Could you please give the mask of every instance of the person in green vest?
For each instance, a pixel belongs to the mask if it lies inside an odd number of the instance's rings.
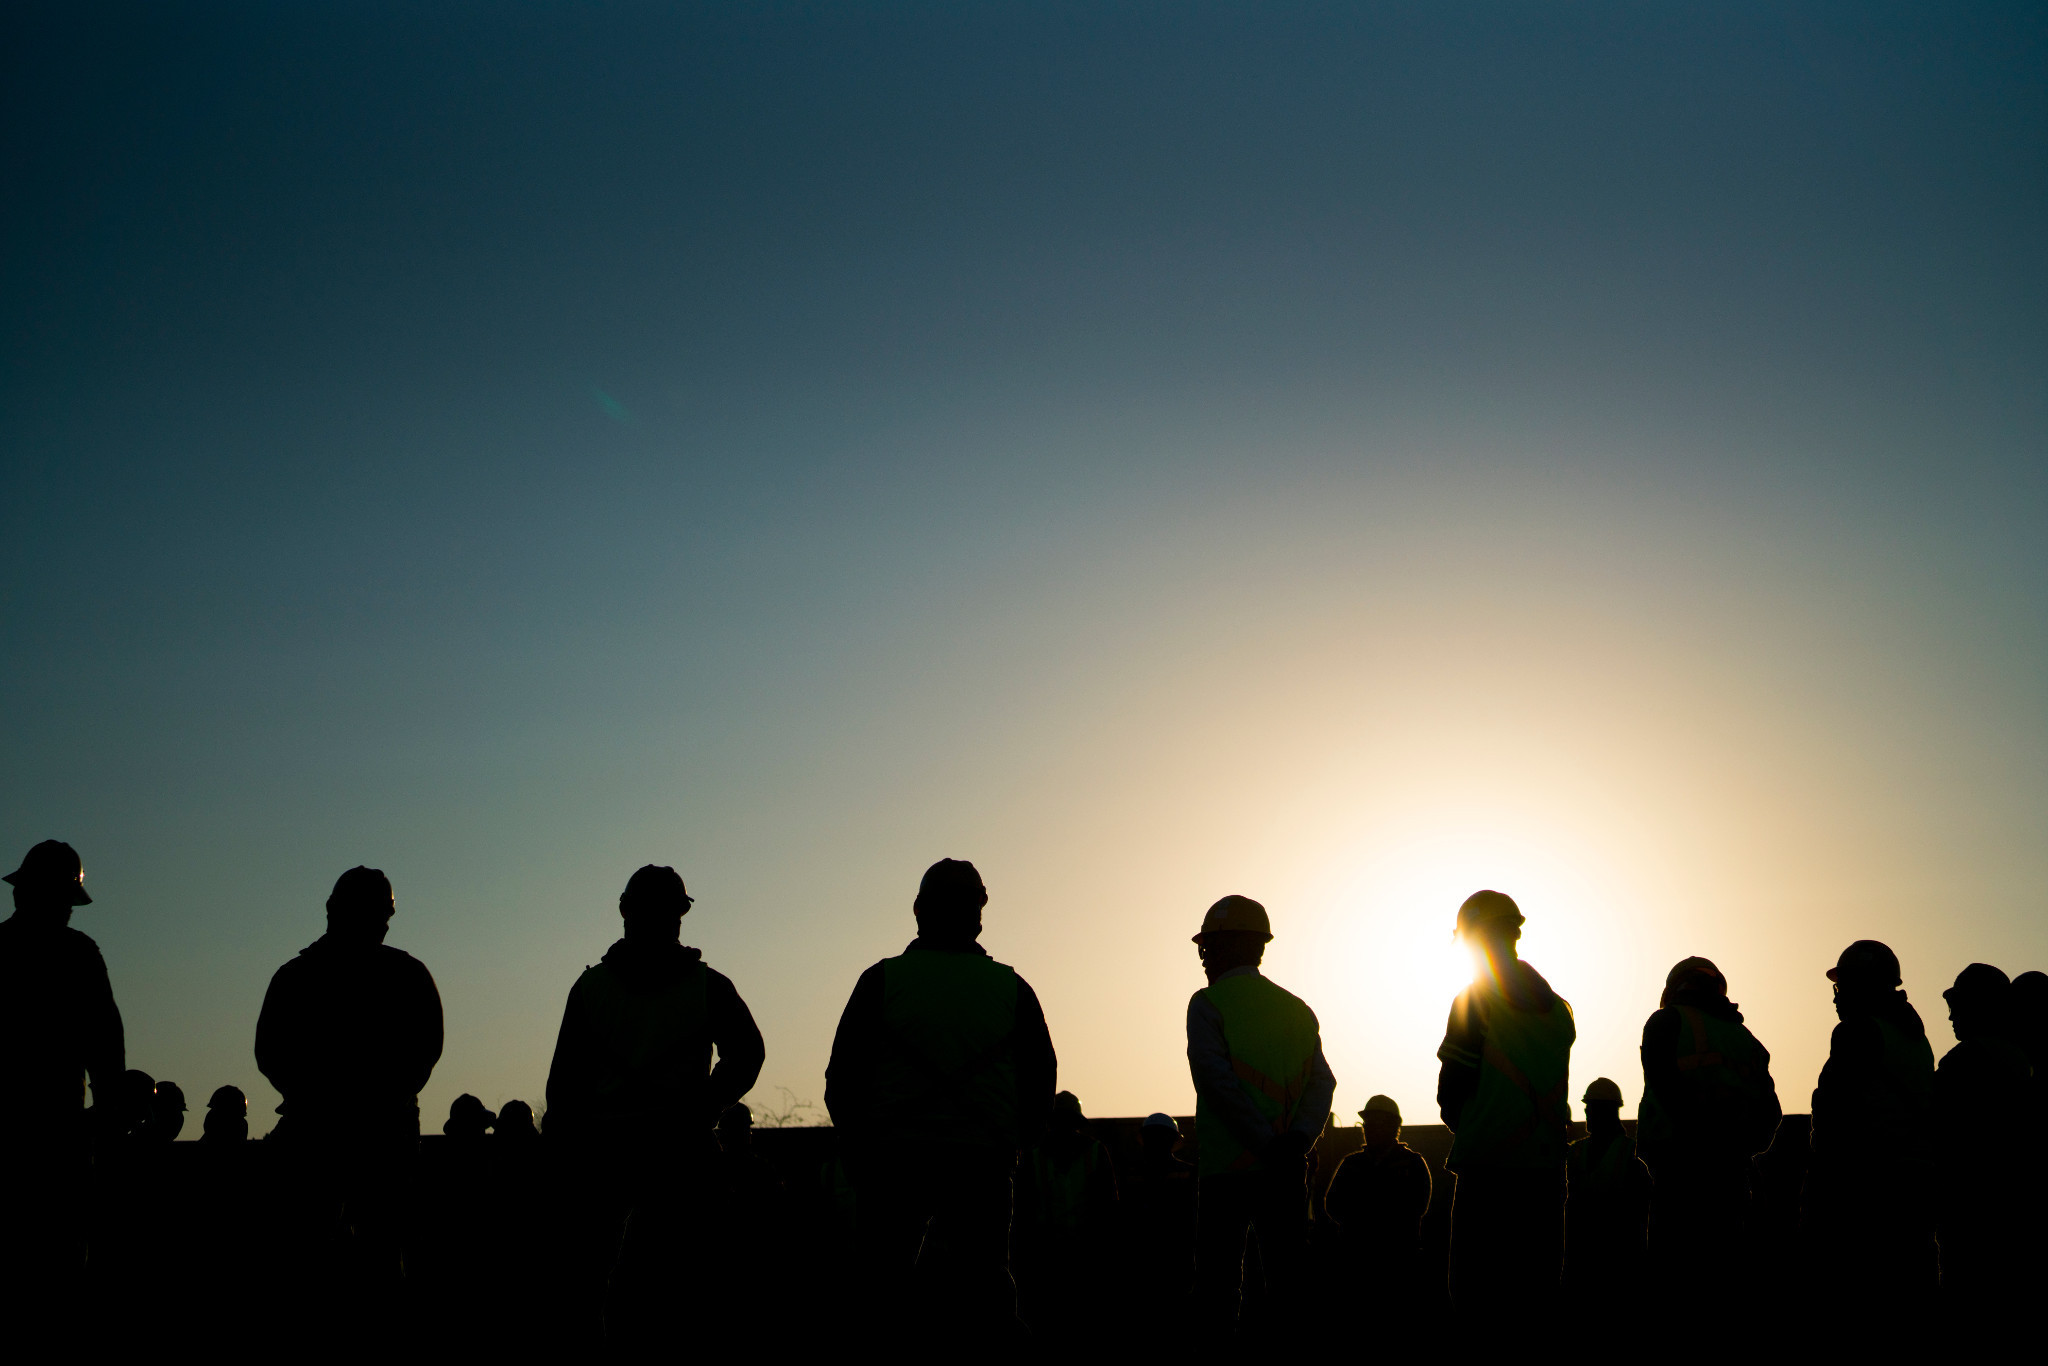
[[[617,1345],[644,1345],[659,1338],[659,1309],[671,1286],[701,1284],[718,1155],[713,1130],[718,1117],[754,1086],[765,1057],[764,1042],[749,1010],[730,980],[704,963],[700,950],[680,944],[680,924],[694,902],[673,867],[648,865],[633,873],[618,901],[624,933],[573,985],[566,1003],[547,1082],[544,1138],[573,1175],[588,1252],[578,1260],[610,1274],[609,1286],[585,1291],[603,1297],[606,1336]]]
[[[1194,940],[1209,985],[1192,996],[1186,1017],[1187,1053],[1197,1099],[1198,1186],[1195,1306],[1212,1319],[1211,1328],[1227,1337],[1239,1319],[1246,1235],[1256,1232],[1272,1320],[1287,1325],[1305,1293],[1308,1220],[1307,1157],[1328,1119],[1336,1082],[1324,1056],[1317,1017],[1306,1004],[1262,975],[1259,967],[1272,934],[1266,908],[1249,898],[1231,894],[1211,905]]]
[[[1459,907],[1455,932],[1476,954],[1476,980],[1455,999],[1437,1056],[1441,1064],[1437,1096],[1441,1118],[1454,1135],[1447,1166],[1457,1177],[1453,1200],[1450,1288],[1454,1303],[1480,1331],[1526,1333],[1553,1313],[1561,1274],[1570,1053],[1577,1034],[1570,1005],[1516,951],[1524,919],[1512,897],[1482,889]]]
[[[1646,1224],[1651,1196],[1651,1177],[1638,1155],[1638,1142],[1627,1133],[1619,1116],[1624,1097],[1617,1083],[1602,1076],[1589,1084],[1582,1098],[1588,1133],[1567,1148],[1565,1279],[1566,1295],[1580,1316],[1593,1316],[1619,1334],[1622,1324],[1634,1321],[1638,1309]]]
[[[839,1132],[856,1189],[861,1272],[869,1281],[863,1300],[878,1332],[898,1327],[919,1291],[930,1291],[925,1317],[947,1319],[957,1329],[1003,1337],[1019,1331],[1009,1248],[1018,1150],[1036,1145],[1050,1120],[1058,1063],[1039,1000],[1015,969],[996,961],[978,944],[988,894],[973,863],[944,858],[926,871],[913,906],[919,933],[902,954],[876,963],[860,976],[839,1021],[826,1074],[825,1103]]]
[[[1108,1291],[1112,1281],[1112,1237],[1118,1226],[1119,1194],[1114,1162],[1072,1092],[1060,1091],[1055,1098],[1051,1125],[1041,1142],[1028,1151],[1020,1168],[1016,1246],[1020,1287],[1034,1331],[1085,1339],[1099,1332],[1109,1304]]]
[[[1939,1276],[1933,1217],[1933,1178],[1936,1167],[1933,1054],[1921,1018],[1905,997],[1898,957],[1880,941],[1859,940],[1847,947],[1827,975],[1833,983],[1838,1022],[1811,1103],[1811,1148],[1803,1215],[1817,1260],[1824,1315],[1872,1343],[1909,1335],[1925,1323]]]
[[[1728,982],[1716,965],[1704,957],[1688,957],[1670,969],[1657,1011],[1645,1022],[1640,1050],[1645,1081],[1636,1140],[1654,1179],[1649,1245],[1660,1283],[1674,1296],[1683,1270],[1704,1258],[1734,1269],[1744,1266],[1743,1249],[1750,1202],[1753,1157],[1769,1148],[1782,1116],[1769,1066],[1769,1053],[1744,1024],[1740,1009],[1728,999]]]

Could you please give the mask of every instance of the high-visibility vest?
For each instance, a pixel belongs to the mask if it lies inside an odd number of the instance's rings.
[[[1018,1145],[1017,1082],[1014,1054],[1018,980],[1013,969],[980,953],[913,948],[883,963],[882,1020],[887,1041],[877,1061],[874,1109],[882,1130],[916,1141],[1014,1148]]]
[[[1032,1188],[1035,1195],[1034,1224],[1043,1229],[1069,1231],[1079,1229],[1090,1222],[1095,1213],[1089,1206],[1090,1189],[1108,1158],[1102,1143],[1091,1138],[1071,1161],[1060,1161],[1048,1147],[1035,1148],[1030,1154]]]
[[[708,967],[700,960],[690,961],[677,980],[658,990],[628,989],[610,966],[602,962],[586,970],[574,988],[607,1052],[600,1071],[590,1082],[587,1119],[599,1121],[626,1119],[661,1120],[677,1107],[699,1100],[699,1089],[711,1068],[713,1046],[708,1023]]]
[[[1569,1125],[1568,1090],[1570,1052],[1577,1033],[1568,1002],[1553,993],[1544,1011],[1517,1010],[1496,988],[1474,988],[1471,1000],[1485,1032],[1477,1088],[1462,1110],[1446,1166],[1455,1172],[1473,1168],[1555,1169],[1565,1161]]]
[[[1320,1043],[1317,1019],[1305,1003],[1258,973],[1252,972],[1215,982],[1198,993],[1217,1009],[1236,1081],[1276,1137],[1293,1128]],[[1200,1176],[1258,1169],[1259,1161],[1215,1111],[1207,1095],[1198,1093],[1197,1132]]]
[[[1628,1191],[1640,1180],[1637,1143],[1624,1134],[1613,1139],[1595,1162],[1591,1157],[1592,1143],[1590,1137],[1571,1143],[1567,1151],[1568,1190],[1573,1197],[1588,1195],[1598,1198]]]
[[[1707,1132],[1693,1136],[1712,1145],[1721,1138],[1738,1138],[1749,1132],[1749,1122],[1767,1094],[1768,1056],[1744,1024],[1718,1017],[1691,1006],[1674,1007],[1680,1019],[1676,1063],[1679,1084],[1691,1098],[1693,1113],[1706,1116]],[[1680,1139],[1670,1109],[1651,1087],[1646,1086],[1639,1109],[1638,1141],[1654,1160]]]

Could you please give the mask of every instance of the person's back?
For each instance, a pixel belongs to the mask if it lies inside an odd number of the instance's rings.
[[[1618,1116],[1624,1099],[1617,1083],[1603,1076],[1589,1084],[1583,1098],[1588,1133],[1567,1149],[1565,1286],[1576,1311],[1620,1330],[1633,1324],[1638,1316],[1646,1225],[1651,1199],[1651,1176],[1638,1156],[1637,1142],[1626,1133]]]
[[[2026,1292],[2031,1184],[2025,1165],[2032,1135],[2032,1070],[2026,1051],[2012,1039],[2011,988],[2003,972],[1985,963],[1968,965],[1945,994],[1956,1043],[1941,1059],[1935,1073],[1935,1103],[1940,1122],[1971,1139],[1941,1164],[1937,1211],[1943,1297],[1956,1319],[1970,1323],[1983,1343],[2011,1325],[2011,1317]]]
[[[1007,1248],[1018,1150],[1035,1142],[1051,1114],[1057,1063],[1036,995],[1014,970],[989,958],[977,942],[987,893],[971,863],[946,858],[927,870],[913,906],[920,933],[904,952],[863,972],[841,1016],[828,1066],[825,1102],[842,1139],[856,1188],[871,1312],[883,1316],[899,1307],[912,1286],[927,1223],[939,1229],[951,1255],[946,1265],[925,1267],[958,1283],[954,1306],[986,1330],[1005,1331],[1016,1319]]]
[[[387,1147],[411,1143],[419,1134],[418,1094],[429,1079],[443,1049],[443,1019],[438,989],[425,966],[408,954],[383,942],[396,904],[388,881],[379,870],[357,867],[342,874],[328,902],[329,931],[276,971],[258,1021],[255,1050],[258,1067],[281,1095],[279,1140],[331,1146],[369,1143]]]
[[[1359,1113],[1364,1134],[1363,1146],[1340,1161],[1323,1200],[1326,1212],[1342,1230],[1349,1259],[1361,1274],[1374,1281],[1394,1277],[1406,1285],[1420,1250],[1421,1225],[1429,1205],[1433,1185],[1425,1159],[1399,1139],[1401,1114],[1392,1098],[1376,1094]]]

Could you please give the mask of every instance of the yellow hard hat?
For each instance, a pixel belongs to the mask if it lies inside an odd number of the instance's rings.
[[[1206,934],[1219,932],[1238,932],[1258,934],[1266,942],[1273,938],[1266,910],[1261,903],[1240,895],[1233,894],[1221,898],[1208,909],[1199,932],[1192,937],[1194,942],[1201,943]]]
[[[1583,1104],[1605,1103],[1619,1106],[1623,1101],[1622,1093],[1617,1083],[1605,1077],[1600,1077],[1593,1080],[1588,1086],[1582,1099]]]

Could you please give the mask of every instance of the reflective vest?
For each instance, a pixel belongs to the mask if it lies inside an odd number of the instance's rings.
[[[1032,1186],[1035,1197],[1034,1222],[1040,1229],[1073,1231],[1093,1223],[1096,1212],[1090,1205],[1089,1198],[1103,1164],[1109,1161],[1106,1150],[1100,1142],[1091,1138],[1071,1160],[1063,1160],[1046,1147],[1034,1148],[1030,1155]]]
[[[1572,1199],[1589,1196],[1595,1199],[1610,1198],[1619,1193],[1627,1193],[1637,1188],[1643,1177],[1638,1160],[1636,1143],[1624,1133],[1609,1143],[1597,1162],[1591,1159],[1592,1143],[1590,1137],[1573,1142],[1567,1151],[1568,1191]]]
[[[700,1098],[701,1087],[711,1068],[713,1046],[708,1023],[708,967],[699,960],[690,962],[678,980],[658,992],[628,989],[608,965],[601,963],[586,970],[576,987],[597,1035],[606,1042],[606,1055],[588,1084],[589,1115],[577,1117],[600,1121],[624,1119],[661,1120]]]
[[[1234,1075],[1241,1088],[1276,1137],[1293,1127],[1320,1043],[1317,1020],[1307,1004],[1254,971],[1211,984],[1199,993],[1219,1012]],[[1198,1093],[1197,1132],[1200,1176],[1257,1169],[1261,1164],[1214,1110],[1207,1095]]]
[[[1692,1006],[1673,1006],[1680,1018],[1676,1060],[1679,1082],[1691,1099],[1693,1113],[1708,1116],[1705,1132],[1684,1137],[1703,1141],[1712,1149],[1746,1137],[1753,1116],[1764,1103],[1768,1076],[1768,1055],[1747,1028],[1738,1022],[1717,1017]],[[1646,1087],[1639,1110],[1638,1141],[1654,1159],[1676,1146],[1680,1138],[1670,1111],[1654,1090]]]
[[[1569,1122],[1567,1095],[1570,1052],[1577,1033],[1568,1002],[1553,993],[1547,1008],[1539,1012],[1515,1009],[1498,990],[1474,988],[1471,1000],[1485,1032],[1477,1088],[1462,1110],[1446,1166],[1455,1172],[1473,1168],[1554,1169],[1565,1161]]]
[[[887,1044],[876,1061],[875,1110],[883,1130],[913,1141],[1014,1148],[1018,1145],[1017,1081],[1013,1049],[1019,984],[1013,969],[977,952],[913,949],[884,961],[882,1018]]]

